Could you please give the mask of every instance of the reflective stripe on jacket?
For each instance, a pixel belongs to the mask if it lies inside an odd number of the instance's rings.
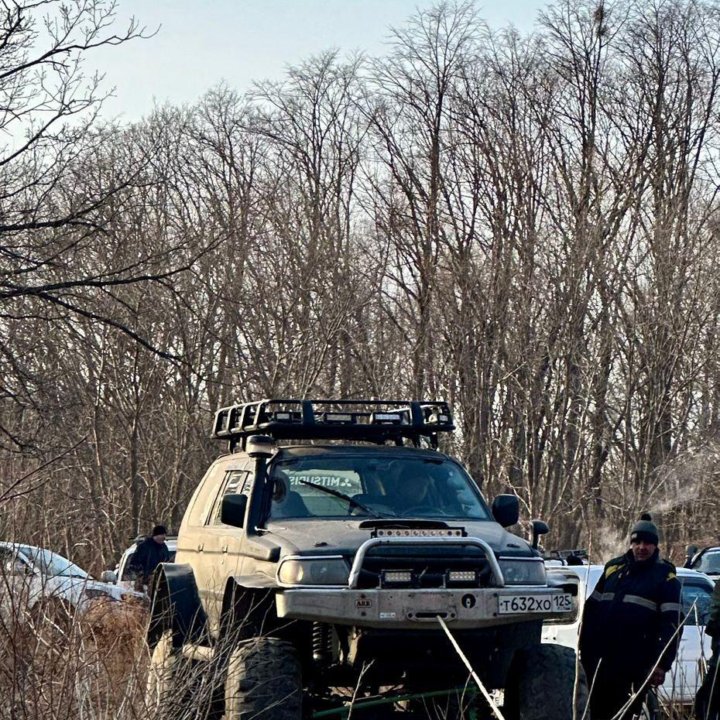
[[[604,664],[611,663],[634,677],[642,676],[660,659],[659,667],[667,671],[675,659],[680,632],[676,632],[682,619],[681,587],[672,564],[660,559],[658,552],[646,561],[636,561],[629,550],[625,555],[611,560],[605,567],[595,590],[586,600],[580,638],[580,651],[586,669],[591,675],[602,658]]]

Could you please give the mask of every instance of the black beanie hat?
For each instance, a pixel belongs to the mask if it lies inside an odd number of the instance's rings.
[[[656,526],[652,521],[652,516],[648,513],[643,513],[638,521],[631,530],[630,541],[645,541],[656,545],[659,544],[659,534]]]
[[[151,536],[154,537],[158,535],[167,535],[167,531],[165,527],[162,525],[157,525],[153,528]]]

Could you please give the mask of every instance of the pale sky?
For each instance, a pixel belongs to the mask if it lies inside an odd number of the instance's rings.
[[[104,114],[129,123],[150,113],[154,105],[168,102],[175,105],[195,102],[208,90],[222,82],[241,93],[249,88],[254,80],[282,78],[286,68],[325,50],[337,48],[344,54],[360,50],[372,56],[385,54],[389,26],[402,27],[417,8],[429,8],[436,4],[435,0],[118,0],[118,17],[121,23],[133,15],[150,31],[160,26],[157,35],[147,40],[137,40],[120,47],[103,49],[88,59],[88,70],[97,69],[106,74],[105,87],[115,87],[115,97],[107,101]],[[477,0],[480,14],[494,30],[512,24],[524,32],[532,30],[539,10],[550,4],[551,0]]]

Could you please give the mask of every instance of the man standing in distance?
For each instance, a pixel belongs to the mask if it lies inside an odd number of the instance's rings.
[[[169,550],[165,542],[167,534],[166,527],[157,524],[153,529],[151,535],[139,544],[130,563],[131,570],[136,575],[136,589],[143,592],[148,585],[152,574],[158,564],[169,561],[170,557]]]
[[[630,533],[630,549],[625,554],[608,562],[594,591],[585,604],[580,636],[580,656],[591,687],[590,707],[592,720],[610,720],[623,710],[621,718],[625,720],[640,711],[648,685],[661,685],[676,656],[681,618],[681,588],[673,564],[660,558],[658,547],[659,533],[649,514],[643,514]],[[635,700],[629,704],[631,696],[638,694]]]

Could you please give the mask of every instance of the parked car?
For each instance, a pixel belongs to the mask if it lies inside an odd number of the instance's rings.
[[[709,577],[692,569],[678,568],[677,572],[682,588],[682,599],[683,611],[687,618],[683,630],[677,657],[671,672],[667,674],[665,682],[659,689],[659,697],[667,703],[686,706],[691,705],[702,680],[702,668],[711,655],[711,638],[705,635],[704,629],[708,617],[711,597],[714,583]],[[577,610],[572,617],[559,617],[545,621],[542,634],[543,642],[555,643],[577,649],[580,620],[585,598],[592,593],[602,573],[603,565],[547,567],[548,577],[560,576],[564,579],[578,578],[579,585]]]
[[[135,542],[124,551],[117,565],[114,570],[108,570],[102,573],[101,578],[104,581],[116,585],[120,588],[127,590],[134,590],[136,579],[131,568],[131,561],[138,546],[146,537],[144,534],[136,538]],[[177,536],[168,536],[165,541],[169,551],[170,556],[168,562],[174,562],[177,546]]]
[[[93,579],[86,571],[59,554],[36,546],[0,541],[0,606],[4,615],[18,611],[32,611],[41,604],[55,604],[68,608],[83,609],[89,601],[96,600],[118,601],[128,598],[143,598],[142,594]]]
[[[710,576],[715,581],[720,574],[720,547],[714,546],[710,546],[697,551],[697,547],[692,547],[695,551],[687,563],[687,567]]]

